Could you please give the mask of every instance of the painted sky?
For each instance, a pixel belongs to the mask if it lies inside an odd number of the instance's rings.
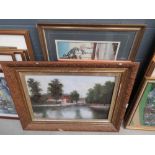
[[[106,81],[110,81],[113,82],[115,81],[115,77],[104,76],[65,76],[57,75],[59,76],[53,75],[39,75],[29,76],[29,75],[25,77],[26,81],[30,78],[32,78],[39,82],[42,89],[43,90],[42,93],[47,93],[47,89],[48,85],[49,82],[55,79],[59,79],[60,82],[63,83],[63,91],[65,94],[69,94],[74,90],[78,91],[80,95],[80,97],[86,97],[86,95],[88,91],[89,88],[93,88],[96,83],[100,83],[100,84],[104,85]]]

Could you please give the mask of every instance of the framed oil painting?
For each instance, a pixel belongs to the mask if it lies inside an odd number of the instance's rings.
[[[75,61],[86,60],[134,60],[140,43],[145,29],[145,25],[91,25],[69,24],[38,24],[37,26],[44,56],[44,60],[52,61],[55,60]]]
[[[149,130],[155,130],[155,56],[154,56],[149,65],[144,78],[135,97],[133,101],[134,105],[135,106],[129,107],[129,111],[128,109],[125,119],[125,124],[126,128],[130,129]]]
[[[0,29],[0,50],[2,47],[2,49],[10,47],[10,49],[17,49],[24,50],[27,54],[28,55],[30,60],[34,60],[34,56],[31,42],[30,35],[28,30],[17,30],[9,29],[11,30],[7,29]]]
[[[23,129],[32,130],[48,130],[83,131],[118,131],[125,112],[125,106],[128,101],[132,88],[138,67],[138,64],[133,62],[99,62],[93,63],[90,61],[84,62],[81,61],[77,62],[26,62],[17,62],[2,63],[2,66],[16,106],[17,111],[19,115]],[[128,83],[124,82],[128,79]],[[8,77],[12,76],[12,78]]]

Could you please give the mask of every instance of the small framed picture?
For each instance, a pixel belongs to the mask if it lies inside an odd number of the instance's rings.
[[[22,50],[26,52],[30,60],[34,60],[34,56],[32,48],[31,41],[30,37],[29,32],[28,30],[19,30],[9,29],[11,30],[7,29],[0,29],[0,49],[18,49]]]
[[[126,128],[130,129],[149,130],[154,130],[155,132],[155,54],[150,63],[143,79],[133,101],[133,104],[130,105],[128,109],[125,118],[124,123],[126,127]],[[133,105],[135,106],[132,106]]]
[[[63,24],[38,24],[38,30],[41,44],[43,50],[44,60],[50,60],[48,61],[59,60],[71,61],[76,60],[76,61],[83,60],[134,60],[143,35],[145,29],[145,25],[97,25]]]
[[[2,63],[2,66],[17,109],[23,128],[29,130],[43,130],[88,131],[118,131],[125,112],[125,106],[128,101],[136,75],[138,68],[138,64],[133,62],[126,61],[126,62],[121,61],[115,62],[97,62],[93,63],[90,61],[84,62],[81,61],[77,62],[20,62],[16,63],[12,62],[6,63]]]

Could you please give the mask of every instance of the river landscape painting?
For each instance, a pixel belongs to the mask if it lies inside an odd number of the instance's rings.
[[[82,119],[86,120],[97,119],[108,119],[108,116],[111,104],[116,80],[116,76],[98,76],[76,75],[48,75],[44,74],[42,75],[25,75],[25,79],[27,87],[26,89],[30,98],[30,102],[34,119],[41,120],[77,120]]]

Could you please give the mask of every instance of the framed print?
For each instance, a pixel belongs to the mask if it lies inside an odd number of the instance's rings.
[[[70,24],[38,24],[37,26],[44,56],[44,60],[52,61],[55,60],[66,60],[70,61],[91,60],[134,60],[140,43],[145,29],[145,25],[92,25]]]
[[[134,105],[134,106],[129,107],[128,111],[127,111],[124,124],[125,124],[126,128],[130,129],[149,130],[155,130],[155,56],[154,56],[149,65],[144,77],[143,81],[142,81],[138,91],[133,101]]]
[[[116,62],[97,62],[93,63],[90,61],[84,62],[80,61],[78,62],[21,62],[15,63],[17,62],[2,63],[3,70],[16,106],[17,111],[19,115],[23,129],[32,130],[54,130],[77,131],[118,131],[125,112],[125,107],[130,95],[137,71],[139,64],[132,62],[122,62],[124,61]]]
[[[1,66],[0,67],[0,118],[16,119],[18,119],[18,115],[17,115],[13,101],[8,87],[7,83],[5,79],[4,74],[2,71]]]
[[[7,50],[9,49],[5,49],[1,50],[0,48],[0,61],[28,61],[28,57],[29,58],[26,51],[14,49],[11,49]]]
[[[29,32],[28,30],[16,30],[10,29],[12,30],[5,29],[1,29],[0,32],[0,48],[1,46],[4,50],[5,46],[6,48],[10,47],[11,49],[15,48],[23,50],[27,52],[27,56],[28,55],[30,60],[34,60],[34,56],[32,48],[31,41],[30,37]]]

